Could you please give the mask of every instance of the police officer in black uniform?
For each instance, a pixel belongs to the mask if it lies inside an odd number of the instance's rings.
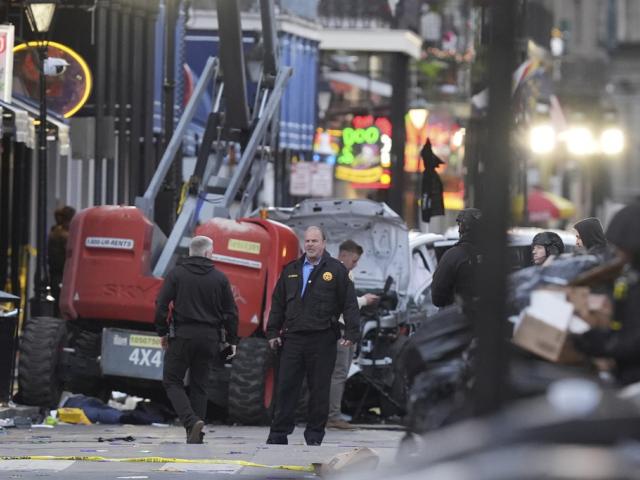
[[[456,219],[460,235],[458,243],[444,253],[437,266],[432,283],[432,301],[435,306],[444,307],[454,304],[458,300],[468,307],[476,295],[475,277],[477,266],[481,260],[480,250],[477,245],[481,219],[481,211],[474,208],[468,208],[461,211]]]
[[[267,329],[267,336],[272,349],[281,348],[275,411],[267,443],[274,444],[287,444],[287,436],[294,431],[295,413],[305,375],[309,389],[308,421],[304,434],[307,445],[321,445],[328,416],[331,378],[336,358],[337,340],[340,335],[338,319],[343,313],[345,324],[345,333],[341,343],[348,347],[359,340],[359,311],[354,286],[344,265],[325,251],[326,243],[325,235],[319,227],[311,226],[304,232],[304,255],[285,267],[274,290],[272,304]]]
[[[237,342],[238,313],[229,282],[225,275],[214,267],[212,260],[213,254],[213,242],[209,237],[197,236],[190,242],[189,257],[180,260],[174,269],[168,273],[157,298],[155,325],[163,346],[167,350],[164,359],[163,382],[167,395],[187,432],[187,443],[203,443],[203,430],[207,404],[207,389],[211,364],[220,350],[220,331],[224,326],[227,341],[231,346],[230,358],[234,355]],[[187,369],[190,373],[190,397],[185,394],[184,379]],[[171,323],[167,323],[169,307],[172,302]]]

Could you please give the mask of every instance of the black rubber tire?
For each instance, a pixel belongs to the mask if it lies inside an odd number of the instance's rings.
[[[87,357],[96,358],[101,355],[101,344],[102,336],[101,332],[94,332],[79,328],[75,328],[72,334],[70,345],[79,353]]]
[[[236,355],[233,360],[229,383],[228,412],[230,422],[247,425],[264,425],[270,421],[270,405],[265,405],[264,400],[267,372],[273,365],[273,356],[266,339],[254,337],[241,339],[238,345]]]
[[[27,320],[20,343],[19,372],[18,378],[21,403],[49,408],[57,407],[61,392],[62,384],[58,370],[61,353],[66,341],[67,327],[66,322],[62,319],[51,317],[34,317]]]
[[[78,368],[72,369],[73,374],[65,378],[64,389],[74,393],[83,394],[108,400],[110,396],[110,389],[102,377],[93,375],[96,370],[96,366],[101,352],[101,342],[102,336],[101,332],[94,332],[77,327],[73,328],[69,337],[69,346],[75,350],[74,358],[79,361],[81,366],[86,364],[86,368],[78,370]]]

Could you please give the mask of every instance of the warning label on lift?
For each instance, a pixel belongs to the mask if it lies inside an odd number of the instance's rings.
[[[132,239],[121,238],[105,237],[87,237],[85,240],[85,246],[91,248],[105,248],[110,249],[133,250],[134,246],[134,240]]]
[[[129,340],[129,345],[135,347],[140,347],[161,348],[161,342],[160,337],[155,336],[141,335],[130,335]]]
[[[253,242],[244,240],[234,239],[229,239],[227,247],[229,251],[235,251],[239,252],[255,254],[259,254],[261,249],[261,244],[257,242]]]

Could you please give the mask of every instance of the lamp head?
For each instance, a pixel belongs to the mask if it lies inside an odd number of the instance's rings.
[[[27,0],[25,3],[25,11],[30,27],[34,33],[40,34],[44,34],[48,32],[51,26],[54,15],[57,5],[57,0]]]

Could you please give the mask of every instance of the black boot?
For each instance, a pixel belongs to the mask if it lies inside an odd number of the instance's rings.
[[[202,420],[198,420],[193,426],[186,428],[187,432],[187,436],[186,443],[189,444],[202,444],[203,442],[204,434],[202,430],[205,424]]]

